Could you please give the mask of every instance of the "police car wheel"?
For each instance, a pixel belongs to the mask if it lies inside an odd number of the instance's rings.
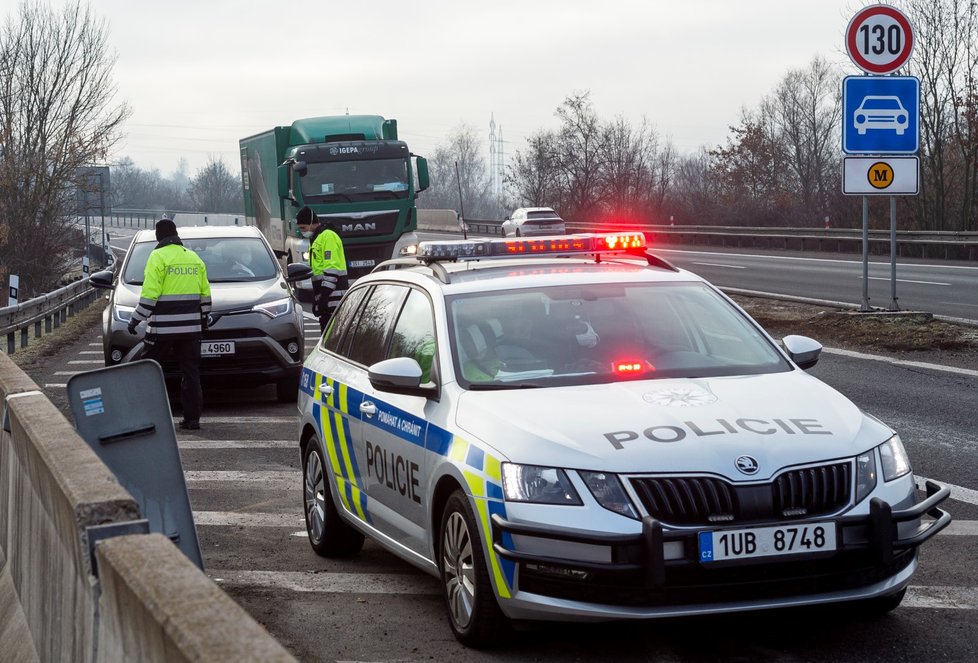
[[[348,557],[357,554],[363,546],[364,536],[342,521],[332,498],[330,484],[326,474],[327,467],[316,441],[310,441],[306,448],[303,460],[304,492],[304,508],[307,532],[311,546],[318,555],[326,557]]]
[[[458,490],[449,497],[442,518],[440,533],[439,562],[444,598],[449,617],[449,621],[456,638],[463,644],[474,647],[485,646],[497,641],[499,632],[508,623],[496,601],[482,550],[482,546],[469,501],[462,491]]]

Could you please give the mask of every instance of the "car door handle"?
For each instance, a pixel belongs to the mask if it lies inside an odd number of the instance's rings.
[[[377,413],[377,409],[376,405],[371,402],[367,401],[362,403],[359,407],[360,412],[368,416],[372,416]]]
[[[333,392],[333,386],[326,384],[321,384],[319,388],[320,393],[325,396],[330,396]]]

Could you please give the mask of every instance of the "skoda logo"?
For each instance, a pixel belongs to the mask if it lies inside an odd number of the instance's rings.
[[[759,469],[759,465],[756,459],[748,455],[744,455],[737,458],[735,462],[738,470],[744,474],[748,475],[752,475],[757,473]]]

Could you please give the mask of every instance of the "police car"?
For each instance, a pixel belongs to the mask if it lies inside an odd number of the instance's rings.
[[[950,492],[929,480],[919,499],[909,460],[897,433],[803,370],[816,364],[822,346],[808,338],[787,335],[778,346],[744,311],[708,282],[648,253],[643,234],[611,233],[539,238],[422,242],[416,258],[388,261],[351,287],[318,346],[306,359],[300,384],[299,423],[307,530],[313,550],[324,556],[353,556],[368,536],[388,550],[440,579],[451,627],[459,640],[468,645],[489,645],[509,620],[609,620],[713,613],[860,600],[865,609],[885,612],[897,607],[917,566],[917,547],[951,522],[940,506]]]

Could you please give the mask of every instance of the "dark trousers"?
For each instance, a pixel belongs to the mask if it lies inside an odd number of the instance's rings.
[[[200,379],[201,347],[201,336],[197,336],[163,340],[158,337],[152,345],[147,342],[143,358],[155,360],[162,365],[163,361],[171,351],[175,357],[181,373],[181,400],[184,421],[199,422],[202,408],[202,389]]]

